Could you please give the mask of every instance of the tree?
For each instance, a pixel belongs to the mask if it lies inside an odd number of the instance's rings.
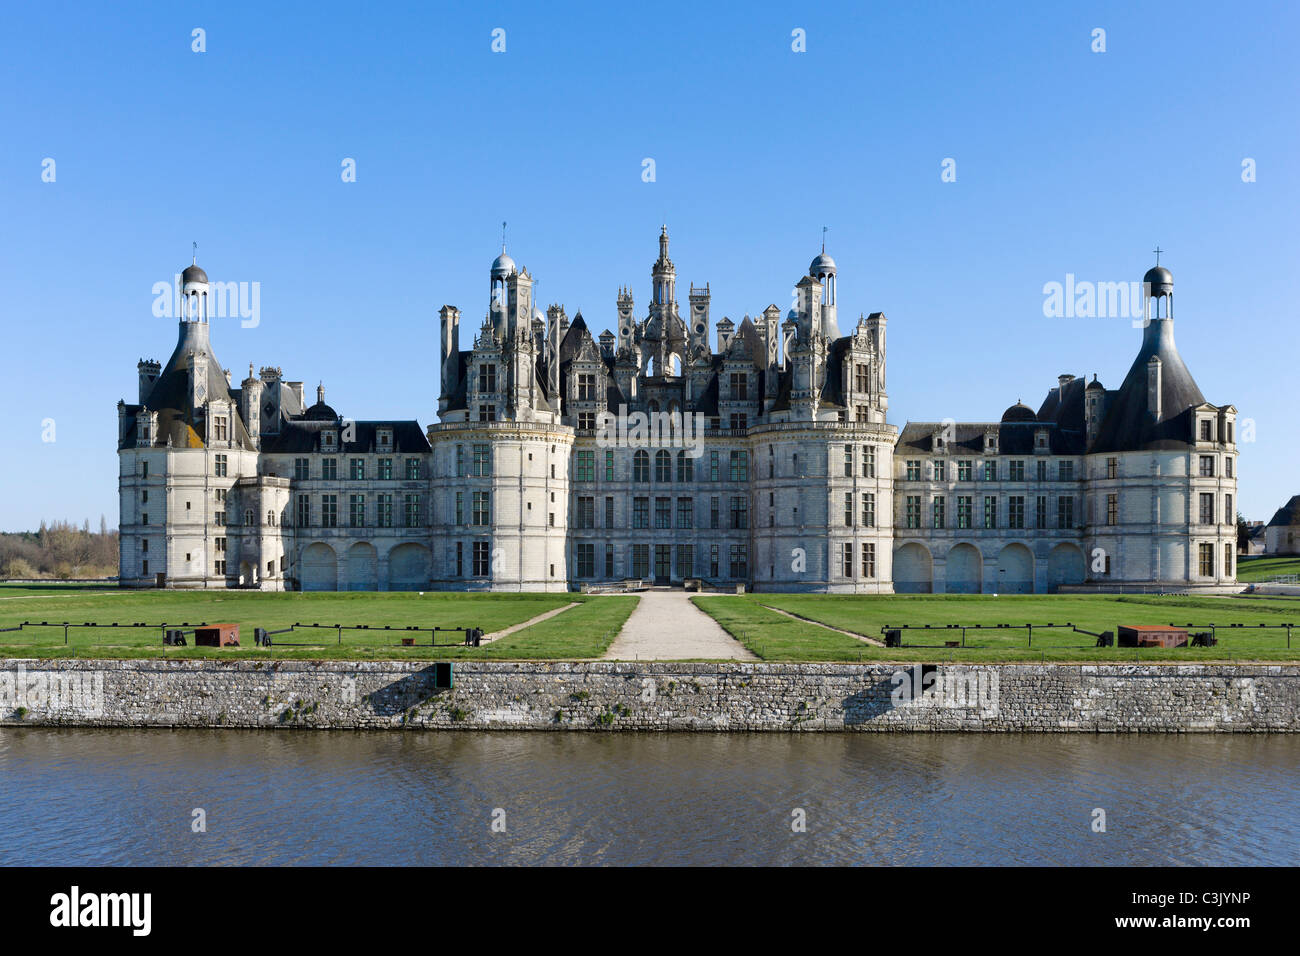
[[[1248,553],[1249,548],[1250,526],[1244,516],[1241,512],[1237,512],[1236,519],[1237,547],[1238,553],[1243,554]]]

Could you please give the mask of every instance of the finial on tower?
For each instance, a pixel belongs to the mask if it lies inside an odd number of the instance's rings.
[[[1160,264],[1159,260],[1160,254],[1164,251],[1157,246],[1153,251],[1156,256],[1156,267]]]
[[[192,244],[192,264],[196,265],[197,255],[197,243],[195,240]]]
[[[825,242],[827,230],[827,226],[823,226],[822,248],[821,249],[822,253],[826,252],[825,251]]]
[[[502,252],[504,255],[506,247],[506,230],[507,222],[503,220],[502,225]]]

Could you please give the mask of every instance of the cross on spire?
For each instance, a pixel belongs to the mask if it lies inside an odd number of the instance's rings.
[[[1153,251],[1156,256],[1156,265],[1159,266],[1159,260],[1160,254],[1164,251],[1157,246]]]

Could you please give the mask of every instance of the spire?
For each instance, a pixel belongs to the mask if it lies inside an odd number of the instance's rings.
[[[503,220],[502,225],[502,253],[504,256],[506,249],[506,230],[507,222]]]
[[[195,240],[192,244],[192,265],[197,265],[197,243]]]
[[[317,401],[320,405],[324,403],[324,396],[323,383],[318,383],[317,394]]]
[[[825,252],[825,243],[827,230],[827,226],[823,226],[823,231],[821,251],[824,255]]]

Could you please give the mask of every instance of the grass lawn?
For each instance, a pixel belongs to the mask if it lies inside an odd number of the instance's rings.
[[[1300,557],[1266,557],[1260,556],[1244,557],[1238,559],[1237,575],[1239,581],[1246,583],[1262,582],[1279,575],[1300,575]]]
[[[161,629],[71,628],[67,647],[61,626],[0,633],[0,657],[183,658],[204,657],[274,659],[561,659],[599,656],[637,602],[633,599],[590,597],[573,594],[504,594],[381,592],[265,593],[250,591],[136,591],[65,586],[0,586],[0,628],[26,621],[171,624],[238,623],[241,627],[241,648],[224,650],[193,647],[168,648],[161,644]],[[300,630],[274,635],[270,651],[253,646],[253,627],[262,626],[272,632],[295,623],[366,624],[372,627],[480,627],[486,635],[572,603],[580,605],[555,617],[478,648],[428,646],[429,632],[416,636],[423,646],[400,647],[401,631],[378,632],[344,631],[341,645],[334,629]],[[439,642],[456,641],[460,634],[438,634]]]
[[[1135,661],[1300,660],[1300,599],[1133,595],[1007,596],[943,595],[856,596],[759,594],[741,596],[695,597],[696,604],[757,655],[766,660],[926,660],[987,662],[992,661]],[[1212,648],[1145,649],[1095,648],[1095,639],[1066,629],[1035,631],[1030,649],[1024,624],[1068,623],[1090,631],[1115,630],[1118,624],[1193,624],[1192,630],[1209,630],[1208,625],[1295,623],[1290,651],[1285,630],[1218,630],[1219,645]],[[943,629],[933,634],[904,630],[903,643],[922,646],[884,649],[773,612],[770,607],[879,640],[884,625],[1010,624],[1022,627],[1000,631],[967,631],[965,648],[947,649],[944,641],[961,639],[961,632]]]

